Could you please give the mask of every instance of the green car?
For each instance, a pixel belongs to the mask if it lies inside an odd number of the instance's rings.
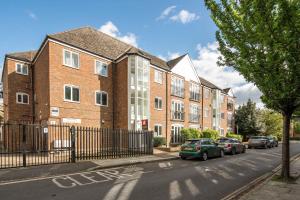
[[[200,139],[192,139],[188,140],[181,146],[181,150],[179,153],[179,155],[183,160],[187,158],[199,158],[204,161],[211,157],[223,157],[224,155],[224,150],[222,147],[218,147],[218,143],[217,145],[212,139],[206,138],[202,138]]]

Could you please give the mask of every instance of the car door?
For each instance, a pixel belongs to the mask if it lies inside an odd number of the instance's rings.
[[[215,144],[213,140],[208,140],[208,142],[210,149],[210,157],[217,157],[218,155],[219,154],[217,145]]]

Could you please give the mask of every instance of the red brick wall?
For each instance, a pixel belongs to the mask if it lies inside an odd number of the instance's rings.
[[[115,128],[128,129],[128,78],[128,58],[123,59],[123,60],[116,64],[115,83],[115,116],[114,114],[115,122]]]
[[[113,120],[112,109],[113,111],[112,84],[112,63],[108,61],[88,54],[64,47],[62,45],[51,42],[49,44],[49,56],[50,58],[49,65],[50,103],[50,107],[59,107],[59,117],[50,116],[50,120],[58,122],[62,120],[62,118],[70,118],[81,119],[81,125],[90,126],[112,127]],[[80,103],[64,102],[64,84],[71,84],[80,87]],[[68,49],[79,54],[80,67],[77,69],[71,68],[63,65],[63,49]],[[95,59],[108,63],[108,77],[101,76],[95,74]],[[99,106],[95,104],[95,91],[99,90],[104,91],[108,93],[108,106]]]
[[[213,94],[211,89],[207,88],[210,92],[209,93],[209,98],[205,98],[205,93],[204,91],[206,87],[202,86],[202,100],[203,104],[201,105],[203,105],[202,110],[202,114],[203,126],[202,124],[203,129],[206,128],[212,129],[213,128],[212,125],[212,102]],[[208,108],[209,112],[209,113],[208,117],[204,117],[205,108]]]
[[[28,69],[28,75],[22,75],[16,73],[16,63],[23,63],[25,62],[10,59],[8,58],[5,63],[5,69],[3,72],[3,83],[4,103],[5,121],[20,122],[25,122],[32,121],[32,98],[31,69],[29,65]],[[29,104],[16,104],[16,92],[21,92],[29,94]]]

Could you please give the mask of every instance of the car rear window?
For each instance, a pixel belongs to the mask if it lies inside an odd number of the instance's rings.
[[[266,139],[266,137],[260,136],[252,136],[251,139]]]
[[[188,140],[184,143],[187,144],[195,144],[200,141],[198,140]]]
[[[220,143],[222,143],[231,141],[227,138],[223,138],[216,141]]]

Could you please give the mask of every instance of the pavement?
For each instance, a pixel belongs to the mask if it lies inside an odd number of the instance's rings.
[[[299,200],[300,198],[300,158],[295,159],[291,164],[291,176],[295,178],[295,181],[288,183],[276,180],[276,176],[280,175],[280,170],[273,176],[261,184],[257,186],[252,190],[248,193],[238,199],[241,200],[255,200],[259,199],[268,200]]]
[[[110,168],[114,167],[125,166],[142,163],[162,161],[176,159],[178,159],[178,152],[166,152],[155,150],[155,154],[151,155],[136,157],[132,157],[113,159],[99,160],[79,161],[75,163],[52,164],[48,165],[33,166],[24,168],[16,168],[0,169],[0,183],[4,182],[22,180],[27,179],[31,179],[42,178],[61,175],[64,174],[70,174],[80,172],[86,172],[98,169]]]

